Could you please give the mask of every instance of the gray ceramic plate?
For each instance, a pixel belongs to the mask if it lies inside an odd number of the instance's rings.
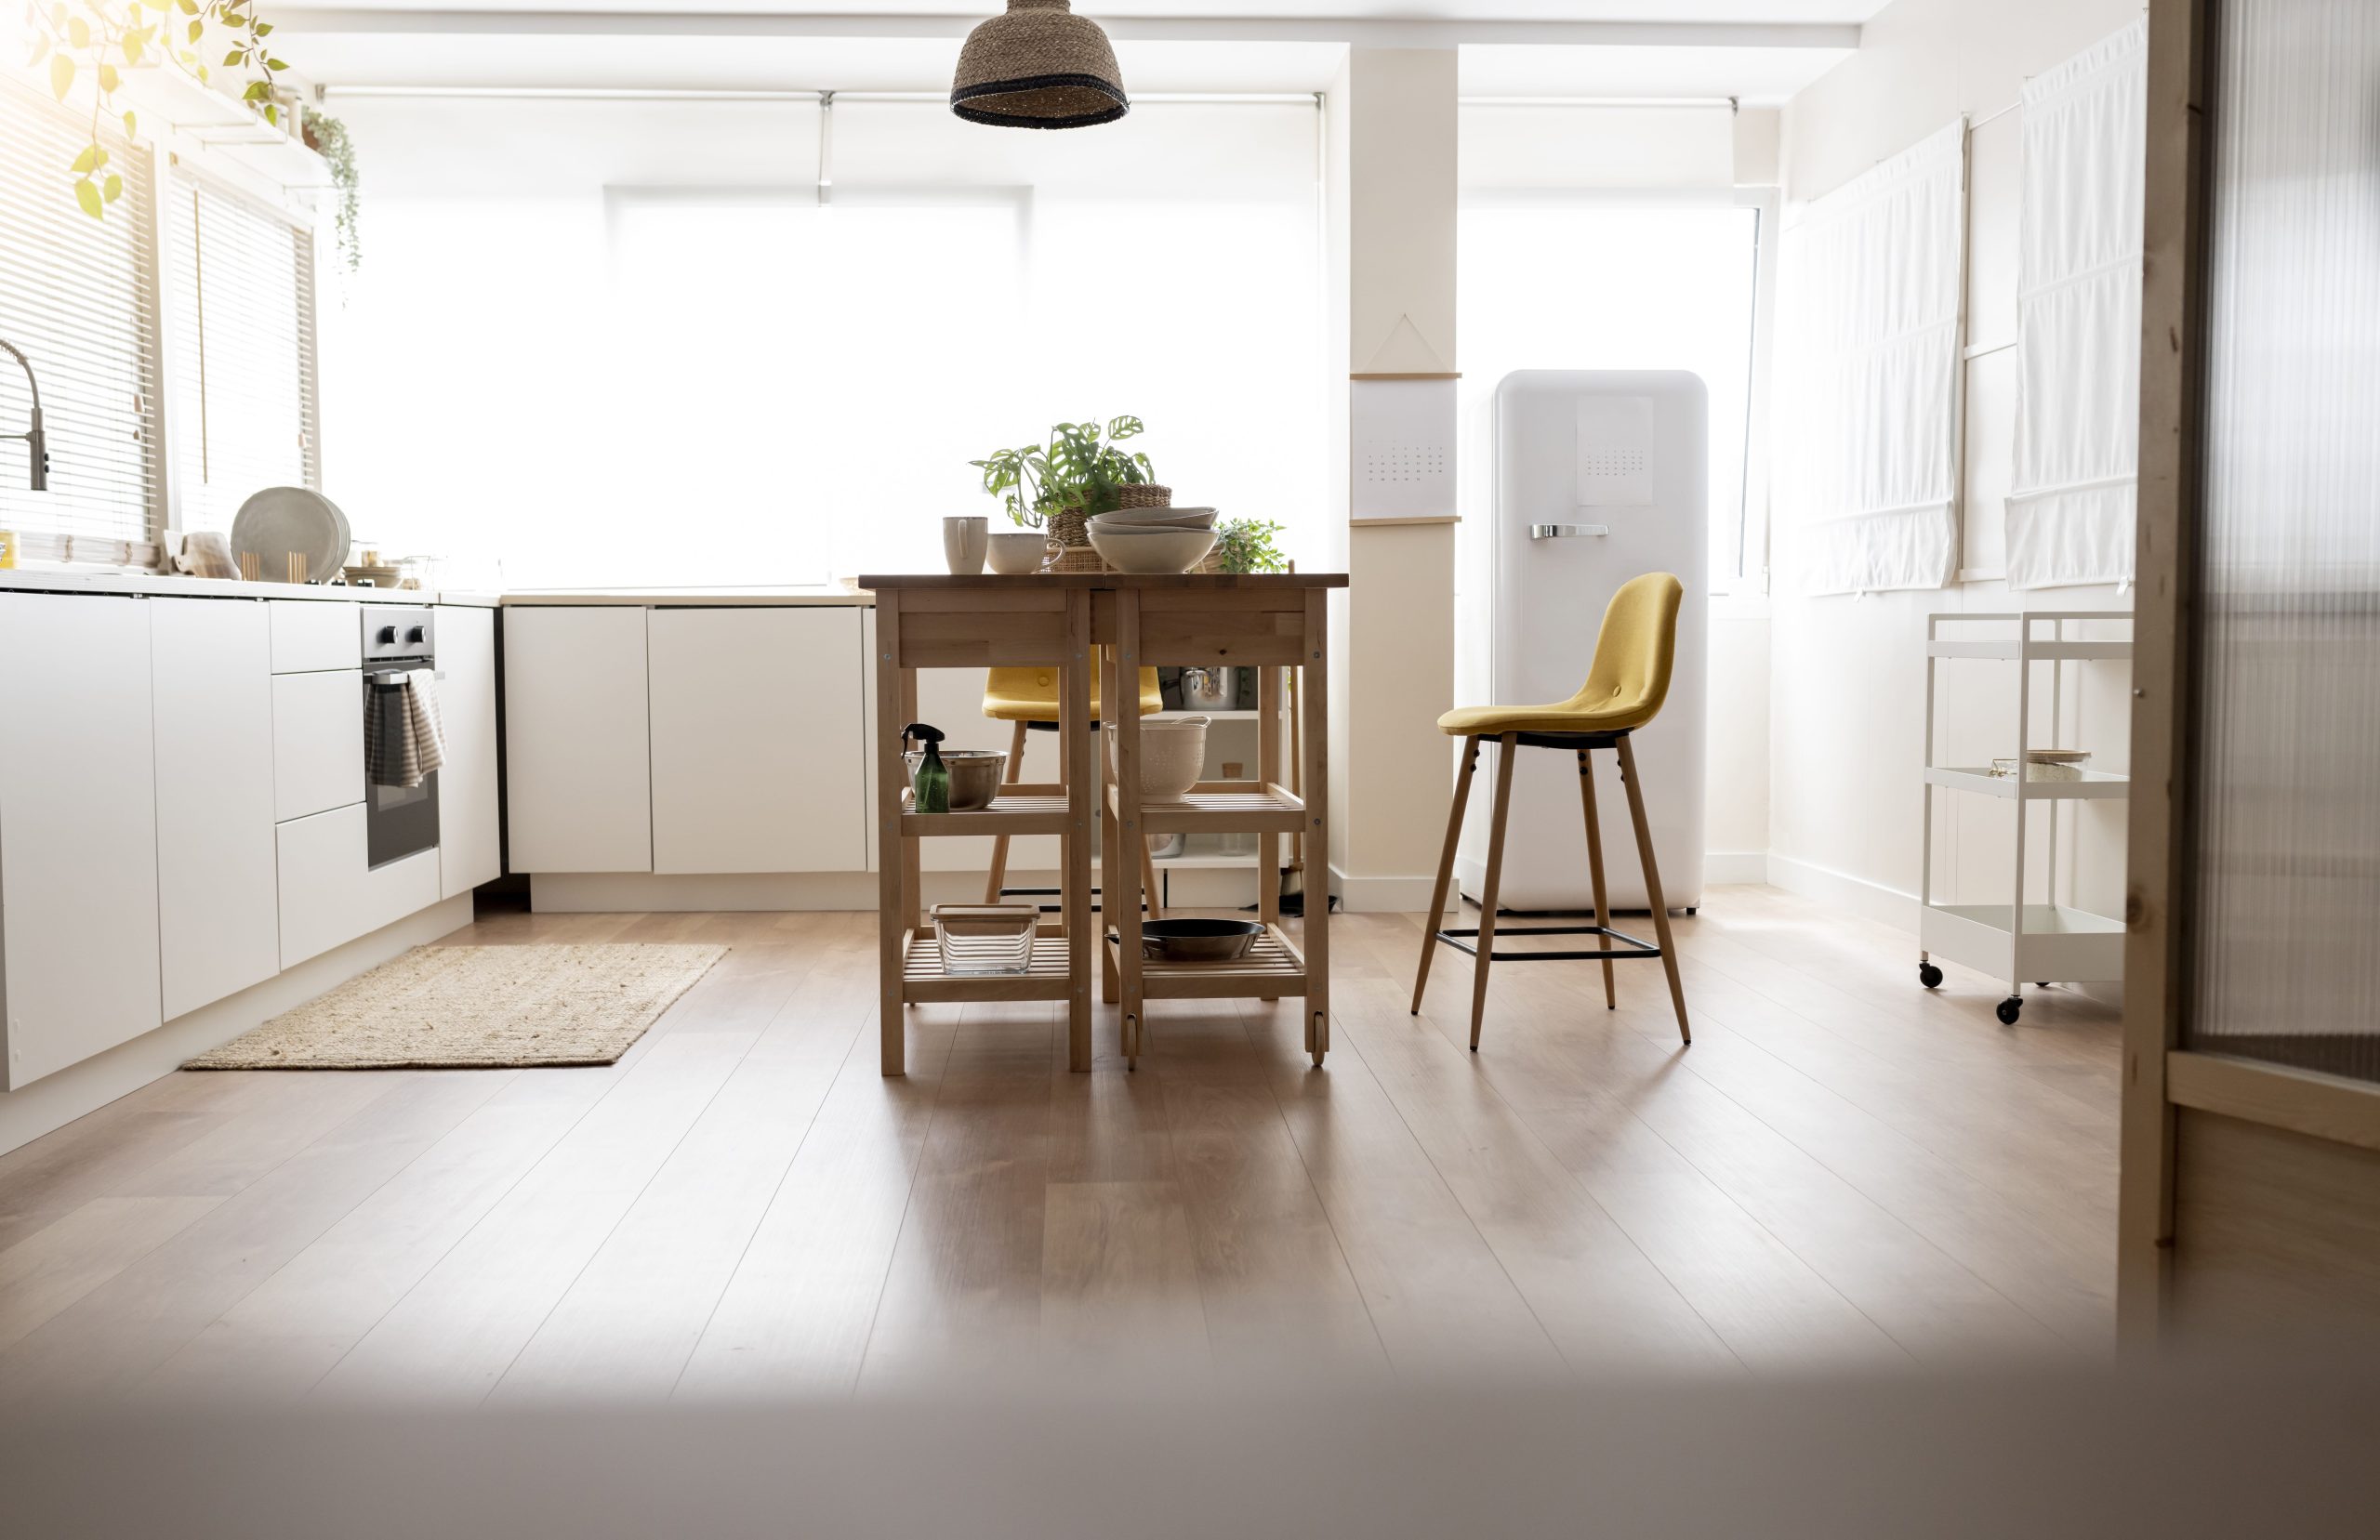
[[[322,494],[303,487],[272,487],[255,494],[243,504],[233,520],[230,542],[235,564],[243,552],[255,552],[260,577],[267,581],[285,581],[287,552],[306,557],[309,582],[323,583],[341,570],[351,541],[351,531],[341,510]]]

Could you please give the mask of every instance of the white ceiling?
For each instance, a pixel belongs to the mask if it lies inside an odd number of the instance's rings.
[[[1505,96],[1735,97],[1752,105],[1779,103],[1848,55],[1854,29],[1884,0],[1293,0],[1276,10],[1250,0],[1078,0],[1078,9],[1112,22],[1127,86],[1138,91],[1309,91],[1329,84],[1346,41],[1460,43],[1465,93]],[[958,37],[999,0],[702,0],[675,7],[658,0],[376,0],[361,7],[330,0],[272,0],[278,48],[306,81],[333,87],[934,90],[945,88]]]

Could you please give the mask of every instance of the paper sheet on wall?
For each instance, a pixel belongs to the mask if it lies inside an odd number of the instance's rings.
[[[1456,514],[1456,382],[1451,378],[1360,379],[1351,381],[1351,517],[1355,522],[1448,518]]]
[[[2020,209],[2016,435],[2007,516],[2008,581],[2016,588],[2130,581],[2134,569],[2146,87],[2146,23],[2139,20],[2028,84],[2021,98],[2024,164]]]
[[[1827,594],[1944,586],[1954,577],[1958,552],[1956,449],[1964,215],[1964,125],[1957,121],[1811,204],[1783,243],[1776,467],[1779,565],[1804,593]]]

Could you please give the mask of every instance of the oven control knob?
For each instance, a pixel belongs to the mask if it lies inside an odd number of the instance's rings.
[[[416,626],[409,629],[405,639],[410,643],[423,643],[426,639],[426,628],[421,626]]]
[[[379,629],[376,640],[382,645],[393,645],[397,638],[396,627],[392,626],[384,626]]]

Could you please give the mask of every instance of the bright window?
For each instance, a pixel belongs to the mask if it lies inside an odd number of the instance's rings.
[[[1759,211],[1739,206],[1631,206],[1592,203],[1515,204],[1465,207],[1461,216],[1459,285],[1464,376],[1461,387],[1466,511],[1484,519],[1490,504],[1494,454],[1488,404],[1502,377],[1519,369],[1682,369],[1698,374],[1709,392],[1710,581],[1715,589],[1764,565],[1765,555],[1747,535],[1745,495]]]
[[[1144,446],[1180,500],[1290,524],[1316,524],[1329,457],[1323,446],[1315,109],[1305,104],[1151,104],[1130,118],[1130,135],[1008,135],[960,123],[934,103],[866,101],[833,108],[831,199],[820,202],[818,109],[724,103],[412,103],[385,99],[341,105],[365,164],[370,249],[340,322],[326,490],[381,549],[458,557],[450,577],[521,587],[809,584],[872,570],[939,570],[943,515],[999,513],[969,461],[1044,436],[1051,422],[1133,415],[1147,422]],[[419,118],[429,108],[508,115],[486,138],[557,146],[556,173],[535,190],[476,186],[478,149],[441,151]]]

